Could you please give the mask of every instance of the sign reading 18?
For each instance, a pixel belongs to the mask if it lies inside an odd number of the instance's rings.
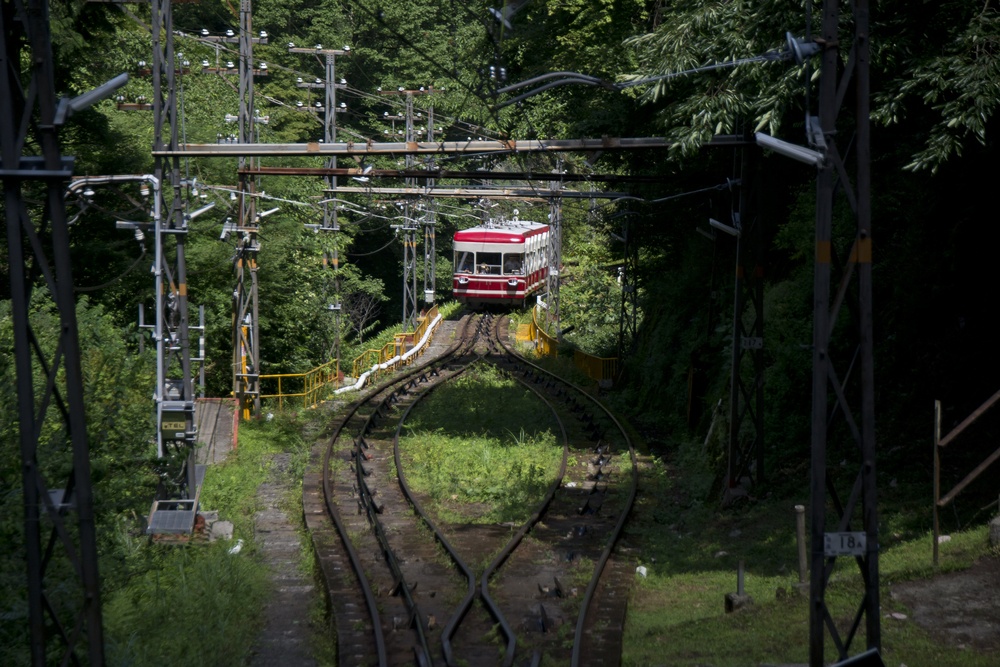
[[[863,556],[866,551],[866,532],[829,532],[824,534],[824,555],[829,557],[842,556]]]

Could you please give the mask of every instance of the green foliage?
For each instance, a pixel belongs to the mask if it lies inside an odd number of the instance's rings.
[[[239,428],[239,442],[236,450],[229,455],[224,463],[209,467],[206,472],[201,499],[201,506],[205,511],[218,510],[220,517],[233,522],[235,536],[251,540],[254,535],[254,515],[259,506],[256,496],[257,488],[269,478],[271,465],[270,461],[275,452],[293,452],[300,466],[307,451],[307,446],[300,432],[302,426],[294,412],[279,412],[258,420],[242,421]]]
[[[570,233],[564,235],[563,261],[564,265],[560,287],[560,324],[563,329],[574,328],[567,336],[567,340],[590,354],[603,357],[615,357],[617,353],[622,297],[618,271],[622,268],[621,247],[615,248],[609,241],[614,230],[596,214],[590,214],[566,207],[563,222]],[[641,311],[636,318],[642,320]]]
[[[217,542],[204,547],[178,548],[161,548],[157,565],[132,581],[129,586],[110,596],[104,606],[105,630],[109,665],[209,664],[239,666],[244,664],[261,625],[260,611],[268,592],[266,570],[244,551],[235,555],[228,554],[229,542]]]
[[[794,509],[787,496],[757,502],[726,511],[713,510],[691,494],[689,462],[680,457],[645,459],[635,510],[626,529],[626,541],[642,544],[639,563],[647,568],[647,577],[637,576],[631,596],[625,632],[623,664],[732,665],[808,662],[808,596],[797,594],[798,567]],[[904,611],[889,592],[890,585],[933,575],[931,538],[926,528],[903,530],[895,517],[919,518],[927,512],[898,496],[887,499],[882,511],[880,568],[881,597],[886,620],[882,622],[883,657],[891,656],[892,664],[949,664],[986,667],[991,656],[945,646],[910,621],[896,622],[887,618],[890,611]],[[839,559],[824,597],[834,619],[841,625],[856,612],[864,588],[856,566],[848,559]],[[980,524],[952,534],[952,540],[941,546],[941,572],[966,568],[988,553],[985,527]],[[745,562],[745,592],[753,597],[754,605],[731,615],[724,612],[724,595],[735,591],[738,561]],[[791,498],[805,498],[807,476],[801,475]],[[826,655],[836,655],[834,647],[827,646]]]
[[[105,592],[123,585],[134,571],[128,554],[139,515],[147,511],[158,480],[154,467],[155,454],[151,394],[154,368],[149,354],[139,355],[133,350],[134,331],[119,329],[104,308],[81,297],[75,313],[80,340],[87,342],[80,351],[91,477],[101,573]],[[0,614],[0,638],[7,654],[2,662],[16,665],[27,661],[27,606],[20,436],[15,378],[11,302],[0,300],[0,490],[0,510],[6,519],[0,522],[0,587],[4,600]],[[50,404],[47,419],[42,423],[37,450],[38,468],[51,485],[63,486],[72,467],[72,455],[61,419]],[[41,291],[36,291],[30,307],[30,324],[45,358],[51,361],[62,328],[57,311]],[[77,580],[58,548],[46,571],[47,588],[51,591],[72,591]],[[43,399],[41,389],[46,375],[37,360],[32,360],[37,410]],[[53,604],[62,609],[74,602],[71,594],[53,596]],[[49,524],[43,521],[43,535]]]
[[[990,120],[997,114],[999,75],[996,45],[1000,32],[1000,10],[975,0],[955,0],[932,5],[915,14],[908,2],[881,3],[871,16],[873,101],[872,119],[887,126],[903,125],[920,137],[908,144],[911,155],[907,168],[936,170],[944,161],[960,156],[971,140],[986,146]],[[660,120],[667,137],[678,141],[678,151],[690,155],[714,134],[733,133],[743,124],[775,134],[801,122],[803,94],[802,73],[785,61],[774,64],[756,63],[661,81],[648,89],[644,99],[661,103]],[[640,61],[636,78],[682,72],[707,65],[756,56],[782,47],[782,30],[803,35],[801,8],[790,3],[767,0],[762,2],[699,0],[680,3],[662,3],[656,29],[628,40]],[[819,34],[820,12],[813,13],[812,35]]]

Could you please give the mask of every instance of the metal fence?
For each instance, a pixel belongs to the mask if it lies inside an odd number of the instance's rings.
[[[279,409],[297,404],[303,407],[311,407],[325,399],[331,391],[339,387],[343,376],[339,371],[339,360],[334,360],[303,373],[275,374],[260,375],[261,399],[277,399]]]
[[[260,399],[277,399],[278,408],[283,410],[287,406],[312,407],[326,399],[343,384],[344,375],[339,370],[339,360],[334,360],[303,373],[267,374],[260,376],[262,393]],[[416,342],[422,339],[429,325],[438,315],[438,308],[435,306],[417,318],[417,326],[413,332],[396,333],[393,340],[379,349],[368,349],[352,361],[352,371],[354,378],[360,377],[364,373],[370,371],[369,381],[413,362],[415,356],[403,357],[404,353],[413,347]]]
[[[574,350],[574,364],[590,378],[603,384],[612,382],[618,373],[620,365],[619,359],[598,357],[579,350]],[[536,352],[541,356],[552,356],[558,354],[559,343],[556,338],[547,333],[537,322],[537,306],[533,313],[531,322],[519,325],[516,334],[516,341],[533,344]]]

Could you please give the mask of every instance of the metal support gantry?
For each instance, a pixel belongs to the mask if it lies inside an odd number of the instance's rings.
[[[236,232],[237,240],[234,258],[234,279],[232,320],[233,388],[242,417],[246,418],[260,411],[260,356],[258,271],[259,223],[264,214],[257,212],[256,182],[249,173],[256,164],[255,158],[242,152],[237,152],[239,172],[236,194],[239,213],[235,229],[228,223],[224,226],[223,239],[230,232]],[[238,44],[238,115],[234,118],[238,124],[237,143],[242,146],[258,141],[257,122],[268,122],[257,115],[254,100],[254,77],[267,75],[266,64],[254,67],[253,44],[265,44],[269,41],[264,31],[255,37],[252,30],[252,0],[241,0],[239,14],[240,23],[238,36],[228,31],[226,36],[210,36],[204,33],[201,39],[208,42]],[[203,71],[223,75],[231,72],[231,68],[203,66]]]
[[[260,217],[256,209],[256,183],[246,170],[253,166],[253,157],[241,154],[239,158],[238,205],[239,215],[237,226],[238,239],[234,261],[235,284],[233,292],[233,365],[234,391],[243,419],[260,412],[260,340],[258,279],[259,225]],[[255,127],[253,43],[266,43],[266,37],[253,37],[251,0],[240,0],[239,59],[239,126],[238,143],[245,144],[256,141]]]
[[[811,467],[811,495],[810,666],[824,666],[824,645],[829,637],[842,661],[848,657],[857,638],[871,651],[881,647],[878,552],[879,545],[876,486],[872,304],[872,228],[870,195],[869,0],[823,0],[820,40],[822,62],[819,89],[818,135],[810,140],[824,156],[818,167],[815,244]],[[865,589],[855,611],[831,610],[824,593],[841,555],[857,565]],[[855,220],[855,229],[845,247],[836,247],[833,226],[834,198],[842,192]],[[856,106],[848,124],[854,131],[837,134],[838,114],[846,97]],[[846,152],[852,149],[856,158],[852,174],[837,144],[838,139]],[[849,461],[847,468],[827,465],[828,459]],[[852,619],[845,629],[836,620],[845,616]],[[837,326],[841,318],[851,321],[848,327]],[[845,61],[841,47],[849,50]],[[835,282],[833,266],[838,268]]]
[[[546,321],[554,326],[557,337],[561,339],[560,322],[560,306],[559,291],[560,281],[562,237],[562,196],[555,196],[550,199],[548,255],[548,270],[546,278]],[[554,192],[561,191],[561,183],[553,180],[550,184],[550,191]]]

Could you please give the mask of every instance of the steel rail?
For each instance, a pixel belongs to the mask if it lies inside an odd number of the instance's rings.
[[[397,474],[397,480],[404,496],[412,506],[415,513],[427,526],[435,538],[447,552],[454,563],[466,578],[468,583],[468,591],[459,606],[461,617],[467,612],[475,597],[475,574],[468,565],[458,554],[447,538],[430,518],[408,484],[402,466],[399,443],[400,433],[409,414],[422,398],[426,397],[435,387],[429,387],[417,394],[399,418],[393,441],[393,453]],[[454,621],[456,613],[444,628],[442,636],[442,649],[446,664],[451,667],[455,664],[450,639],[457,625]],[[453,379],[472,367],[472,362],[459,370],[448,379]]]
[[[352,568],[362,590],[373,626],[379,667],[386,667],[388,663],[386,644],[377,603],[360,559],[337,509],[333,496],[330,462],[335,444],[348,423],[368,399],[366,398],[357,402],[351,407],[333,434],[323,457],[323,467],[322,484],[327,512],[333,521],[350,560]],[[368,396],[373,397],[393,386],[406,382],[409,378],[422,372],[453,354],[462,342],[460,341],[447,349],[443,356],[417,366],[413,366],[400,376],[392,377],[372,389]]]
[[[378,607],[370,584],[365,574],[358,554],[349,537],[348,532],[333,501],[333,493],[330,475],[330,461],[334,444],[350,418],[354,416],[361,403],[359,402],[352,408],[333,434],[330,445],[326,450],[323,457],[323,471],[322,482],[324,497],[324,501],[328,514],[333,521],[346,551],[358,582],[362,589],[369,615],[372,621],[379,667],[386,667],[388,663],[386,648]]]
[[[418,665],[432,665],[431,652],[418,603],[413,598],[402,570],[400,562],[392,548],[382,523],[378,518],[376,505],[373,498],[373,494],[364,477],[362,446],[363,438],[374,428],[376,419],[383,417],[388,410],[390,400],[394,398],[405,385],[414,381],[414,377],[428,372],[433,367],[442,365],[456,355],[460,348],[464,345],[471,347],[475,340],[471,344],[463,339],[468,320],[462,337],[446,351],[444,355],[408,372],[401,378],[396,378],[384,384],[372,397],[393,386],[392,391],[382,398],[373,412],[368,415],[355,442],[355,474],[360,502],[366,513],[366,517],[374,532],[397,588],[410,614],[419,645],[413,648]]]
[[[576,385],[533,363],[513,351],[509,344],[501,340],[502,344],[508,353],[525,364],[565,384],[584,396],[602,411],[618,428],[627,445],[632,465],[632,487],[614,530],[600,558],[595,564],[594,573],[583,597],[575,631],[571,663],[571,667],[579,667],[581,658],[581,648],[587,614],[597,588],[601,576],[613,549],[619,538],[633,506],[637,494],[638,480],[638,463],[633,444],[625,429],[616,417],[598,400]]]
[[[455,665],[451,641],[468,612],[476,596],[476,576],[447,538],[425,511],[407,483],[401,460],[399,444],[400,433],[411,410],[424,398],[441,385],[435,385],[420,392],[401,415],[394,439],[394,455],[399,483],[404,495],[417,513],[468,580],[469,590],[442,631],[442,648],[447,666]],[[536,389],[519,378],[513,378],[541,399],[551,410],[562,432],[563,452],[557,477],[550,486],[535,512],[526,520],[497,556],[483,572],[480,594],[487,609],[507,638],[507,648],[503,665],[508,666],[513,663],[516,644],[516,635],[497,604],[492,599],[488,592],[488,581],[497,570],[522,541],[524,537],[537,523],[550,504],[565,475],[569,449],[569,439],[564,425],[552,404]],[[489,342],[491,351],[496,338],[495,324]],[[469,368],[471,364],[448,379],[450,380]]]

